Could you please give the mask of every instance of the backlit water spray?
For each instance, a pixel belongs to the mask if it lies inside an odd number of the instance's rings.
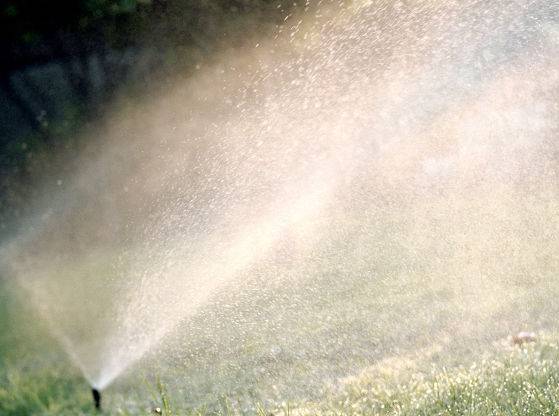
[[[95,144],[81,156],[72,175],[60,179],[56,189],[49,188],[22,233],[1,248],[5,265],[26,290],[37,311],[94,388],[102,390],[127,369],[150,354],[174,352],[185,338],[183,326],[205,311],[261,285],[255,292],[275,305],[290,287],[305,299],[289,319],[285,310],[260,321],[263,332],[277,338],[278,323],[297,340],[273,349],[276,363],[280,354],[303,359],[312,367],[302,379],[323,380],[350,373],[363,363],[424,340],[421,330],[442,341],[447,333],[479,334],[470,324],[477,322],[480,328],[499,315],[503,326],[510,322],[503,305],[517,296],[510,282],[521,288],[556,270],[557,224],[556,152],[559,31],[557,1],[374,1],[341,6],[326,5],[287,20],[275,40],[265,40],[222,56],[164,94],[116,105],[114,115],[93,133]],[[419,289],[426,291],[422,301],[398,312],[387,301]],[[367,297],[346,299],[333,293],[337,285],[353,288]],[[406,325],[406,336],[386,329],[384,345],[372,331]],[[201,324],[218,332],[227,316]],[[293,321],[307,322],[308,332],[294,330]],[[319,345],[311,344],[323,332],[331,335]],[[390,295],[367,304],[382,289]],[[325,312],[337,304],[337,317]],[[316,312],[321,300],[329,305]]]

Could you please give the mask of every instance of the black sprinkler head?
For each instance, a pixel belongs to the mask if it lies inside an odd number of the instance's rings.
[[[92,392],[94,403],[96,409],[99,410],[101,409],[101,395],[100,391],[95,388],[92,388]]]

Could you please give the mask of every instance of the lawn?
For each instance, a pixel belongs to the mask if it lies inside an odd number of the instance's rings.
[[[354,280],[352,286],[326,277],[296,287],[300,293],[311,293],[321,287],[320,297],[287,300],[288,289],[276,290],[273,295],[283,300],[283,305],[263,296],[239,300],[238,311],[216,308],[196,318],[184,329],[198,335],[182,345],[195,355],[189,360],[176,358],[176,349],[159,351],[104,392],[105,414],[125,415],[148,414],[158,406],[164,414],[286,414],[453,415],[532,415],[557,414],[556,402],[559,395],[559,348],[551,317],[553,307],[540,308],[556,295],[550,287],[525,289],[512,300],[483,306],[486,314],[499,320],[479,319],[479,326],[465,325],[463,311],[450,301],[456,281],[430,288],[423,280],[415,282],[414,290],[400,290],[412,282],[408,274],[404,282],[395,278],[389,281]],[[70,362],[25,300],[24,293],[8,282],[3,282],[1,291],[0,386],[0,415],[56,415],[95,414],[88,385]],[[538,331],[537,342],[513,346],[507,336],[520,320],[514,320],[515,313],[534,322]],[[196,321],[222,321],[227,310],[233,319],[244,316],[244,321],[235,326],[221,325],[202,331]],[[232,344],[225,348],[210,342],[211,334]],[[277,320],[272,326],[262,315],[273,315]],[[292,311],[304,307],[307,314],[297,314]],[[397,322],[398,316],[405,316],[406,320]],[[283,332],[277,333],[278,324]]]

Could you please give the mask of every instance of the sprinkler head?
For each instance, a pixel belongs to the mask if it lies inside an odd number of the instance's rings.
[[[92,393],[95,407],[97,410],[101,410],[101,395],[100,391],[95,388],[92,388]]]

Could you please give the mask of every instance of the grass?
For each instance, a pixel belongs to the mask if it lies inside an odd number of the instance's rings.
[[[499,353],[492,358],[473,363],[469,366],[437,371],[425,376],[411,375],[409,381],[402,383],[391,383],[390,379],[373,377],[369,374],[356,379],[347,385],[341,394],[327,407],[319,407],[316,413],[327,414],[382,415],[478,415],[483,416],[496,415],[557,415],[559,411],[557,405],[559,397],[559,347],[553,340],[546,340],[538,344]]]
[[[520,347],[511,345],[504,339],[496,340],[485,349],[472,350],[470,354],[460,353],[460,339],[450,339],[447,347],[434,344],[411,353],[392,354],[342,381],[338,385],[317,398],[273,406],[256,402],[248,413],[259,415],[392,415],[396,416],[417,415],[479,415],[559,415],[559,336],[555,333],[539,334],[537,342]],[[1,299],[2,333],[0,337],[0,416],[41,415],[95,415],[88,385],[56,349],[44,352],[46,332],[41,332],[40,326],[26,327],[12,315],[23,313],[22,303],[9,296],[10,290],[3,290]],[[224,398],[220,409],[208,407],[189,407],[175,390],[157,378],[139,393],[128,393],[122,390],[110,392],[104,414],[127,415],[151,414],[158,406],[162,415],[176,415],[201,416],[213,414],[240,414],[244,412],[230,403],[231,398]],[[462,355],[461,359],[453,361],[441,358],[446,348],[451,356]]]
[[[51,368],[39,368],[31,371],[13,366],[4,367],[0,379],[0,415],[51,415],[92,414],[93,410],[88,388],[81,378],[74,374],[67,374],[63,369]]]
[[[271,414],[324,415],[426,415],[477,415],[481,416],[514,415],[559,415],[559,345],[556,337],[546,337],[533,344],[522,347],[503,346],[489,358],[473,362],[467,367],[461,366],[433,371],[427,374],[415,373],[397,360],[365,370],[361,374],[346,380],[340,390],[318,402],[268,409],[260,404],[256,404],[254,413],[262,416]],[[26,368],[4,365],[0,377],[0,414],[8,416],[21,415],[82,415],[95,414],[87,386],[77,375],[60,368]],[[165,386],[158,382],[153,387],[156,394],[152,408],[159,407],[163,415],[204,415],[215,413],[203,408],[197,409],[174,408]],[[118,408],[113,413],[124,415],[139,414],[148,414],[149,408],[130,410]],[[228,407],[216,414],[235,414],[235,410]]]
[[[275,323],[284,329],[280,336],[298,347],[284,350],[273,360],[265,352],[270,345],[290,346],[262,341],[278,333],[276,326],[205,328],[211,332],[186,348],[196,353],[196,363],[173,368],[169,363],[141,376],[126,377],[103,396],[105,415],[148,415],[157,407],[163,415],[203,416],[213,414],[304,415],[559,415],[559,336],[550,320],[554,313],[550,307],[542,308],[556,294],[549,285],[541,292],[537,286],[523,290],[517,288],[509,310],[504,302],[488,305],[484,311],[490,316],[512,316],[522,310],[523,322],[539,322],[538,342],[520,348],[511,346],[505,336],[511,330],[500,328],[504,319],[496,320],[492,327],[484,320],[475,331],[470,326],[456,325],[463,312],[450,310],[440,281],[435,292],[420,280],[413,285],[416,290],[402,290],[400,285],[412,283],[409,276],[403,281],[394,278],[388,282],[356,281],[354,287],[332,280],[314,305],[309,299],[299,299],[298,303],[269,304],[269,308],[257,312],[263,316],[277,316],[274,307],[293,308],[307,304],[306,317],[293,313]],[[31,415],[95,415],[89,387],[39,321],[34,321],[31,307],[6,283],[0,283],[0,416]],[[336,365],[347,370],[330,388],[320,391],[313,384],[295,398],[282,394],[307,374],[325,363],[332,368]],[[377,347],[379,352],[357,366],[347,365],[354,357],[334,348],[337,339],[357,335],[361,336],[345,345],[367,349]],[[265,401],[256,393],[246,395],[250,386],[267,383],[285,384],[273,401]],[[246,331],[233,340],[236,347],[228,347],[225,354],[207,342],[211,338],[224,339],[232,333]],[[241,303],[245,313],[257,310],[256,304]],[[210,315],[199,318],[219,322],[227,322],[223,317]],[[482,342],[472,343],[466,328],[475,339],[482,333]],[[195,387],[206,393],[193,401]],[[265,377],[255,371],[268,365]],[[247,316],[247,322],[258,322],[254,316]],[[372,322],[379,326],[370,329],[364,327]],[[196,377],[196,366],[203,368]],[[448,290],[457,282],[448,282]],[[153,377],[160,370],[162,378]],[[277,291],[273,295],[281,298],[282,294]],[[442,327],[443,315],[448,321]],[[300,359],[292,354],[302,352]],[[298,322],[289,322],[294,315]],[[233,361],[237,367],[228,367]],[[527,306],[520,310],[518,304]]]
[[[133,372],[109,387],[103,398],[106,415],[145,415],[160,407],[162,415],[202,416],[211,414],[304,415],[557,415],[559,394],[559,334],[556,329],[558,287],[552,272],[540,273],[537,281],[494,279],[486,282],[440,276],[426,281],[422,268],[391,266],[389,258],[378,266],[378,274],[391,276],[386,279],[375,278],[354,259],[340,259],[344,272],[353,279],[340,280],[337,270],[319,270],[320,280],[268,288],[259,297],[247,290],[222,301],[223,307],[194,318],[181,348],[195,358],[168,362],[157,359],[146,373]],[[17,297],[18,289],[0,281],[0,415],[95,415],[89,387],[34,314],[26,299]],[[510,346],[505,337],[515,330],[538,330],[538,341],[522,348]],[[274,391],[265,388],[260,396],[253,386],[276,386],[280,387],[272,400],[263,400]],[[302,381],[313,380],[305,389],[299,388]],[[226,341],[225,347],[216,344],[213,340]],[[302,267],[294,261],[294,271]],[[322,383],[330,386],[324,389],[317,387]],[[288,394],[297,390],[296,398]]]

